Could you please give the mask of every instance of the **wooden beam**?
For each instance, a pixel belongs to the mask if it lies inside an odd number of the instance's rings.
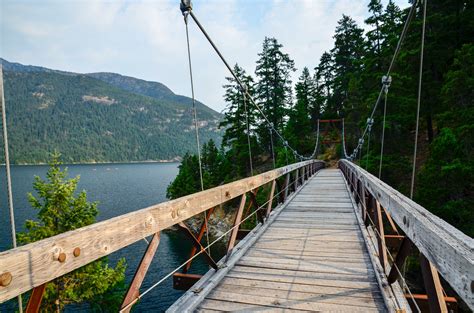
[[[428,296],[424,294],[405,294],[405,296],[409,303],[412,308],[413,312],[417,310],[415,304],[414,306],[413,301],[415,301],[422,313],[423,312],[428,312],[430,311],[428,299]],[[445,300],[447,306],[450,313],[454,313],[458,311],[458,306],[457,301],[455,297],[452,297],[444,296],[444,302]]]
[[[26,309],[26,313],[37,313],[39,312],[43,297],[46,286],[46,283],[34,288],[30,296]]]
[[[197,281],[202,278],[202,275],[193,274],[185,273],[180,273],[178,272],[173,274],[173,289],[186,291],[190,289]]]
[[[473,284],[474,278],[474,240],[446,222],[434,215],[424,208],[355,164],[346,160],[339,160],[339,166],[349,168],[359,180],[365,184],[368,190],[390,214],[394,221],[419,250],[435,267],[443,277],[472,310],[474,310]]]
[[[238,231],[240,226],[239,225],[242,219],[243,210],[245,206],[246,200],[247,199],[246,194],[242,194],[241,200],[239,208],[237,212],[234,220],[234,224],[233,224],[235,228],[232,231],[228,242],[227,251],[227,255],[226,259],[227,259],[231,256],[233,248],[234,248],[237,236]]]
[[[448,311],[446,303],[444,297],[443,290],[438,273],[435,267],[420,253],[420,265],[422,270],[422,274],[426,291],[427,292],[429,308],[431,313],[447,313]]]
[[[375,227],[377,231],[377,236],[378,250],[379,258],[382,268],[385,274],[385,270],[387,262],[387,252],[385,248],[386,247],[385,242],[385,238],[384,227],[382,217],[382,210],[379,202],[377,201],[376,200],[375,213],[374,211],[375,223]]]
[[[217,269],[217,265],[216,263],[208,252],[201,244],[194,235],[184,222],[181,222],[177,224],[183,232],[191,241],[195,248],[201,251],[203,251],[202,255],[206,260],[207,262],[212,268]]]
[[[141,261],[135,273],[131,283],[125,296],[120,309],[126,308],[125,307],[139,296],[139,290],[142,284],[146,274],[155,254],[159,244],[160,240],[160,233],[155,233],[152,239],[148,245],[147,249],[143,256]],[[130,312],[132,306],[131,306],[124,310],[124,312]]]
[[[215,208],[211,208],[204,214],[206,214],[201,226],[200,231],[196,239],[200,243],[206,231],[208,231],[208,226],[206,221],[208,221],[213,212]],[[198,249],[195,244],[191,247],[191,251],[188,259],[190,259],[194,256]],[[187,273],[187,272],[191,266],[192,262],[192,260],[190,260],[185,266],[183,269],[183,273]]]
[[[399,276],[399,270],[401,270],[406,260],[410,253],[412,246],[412,244],[409,238],[405,237],[402,242],[400,248],[398,252],[387,279],[389,284],[392,284],[398,280]]]
[[[322,161],[310,160],[293,164],[257,175],[173,200],[158,204],[55,236],[0,253],[0,275],[6,272],[12,274],[12,282],[7,286],[0,287],[0,302],[4,302],[37,286],[43,284],[103,257],[144,238],[185,220],[193,216],[237,197],[251,190],[268,183],[301,167],[314,162],[324,166]],[[55,256],[59,253],[66,254],[66,262],[58,262]],[[78,257],[74,257],[73,252],[75,248],[80,248],[82,254]]]
[[[272,183],[271,190],[269,196],[266,213],[265,216],[267,220],[269,216],[272,208],[274,193],[275,191],[276,181],[275,179]]]

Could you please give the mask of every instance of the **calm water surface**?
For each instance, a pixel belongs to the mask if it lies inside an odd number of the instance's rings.
[[[98,201],[100,212],[97,220],[103,220],[140,209],[166,200],[166,188],[178,173],[177,163],[160,164],[156,163],[140,163],[136,164],[68,165],[69,177],[81,176],[78,190],[87,190],[88,201]],[[178,232],[169,231],[162,233],[159,247],[142,286],[142,291],[152,285],[185,261],[188,256],[191,246],[188,240]],[[33,191],[32,186],[34,175],[44,178],[49,166],[12,166],[12,174],[13,194],[15,210],[15,218],[17,231],[22,231],[26,219],[35,219],[36,214],[27,201],[27,193]],[[183,292],[172,289],[172,280],[168,279],[160,286],[154,289],[143,298],[135,308],[135,312],[160,312],[166,310]],[[5,179],[5,168],[0,166],[0,252],[12,247],[11,238]],[[127,263],[126,279],[130,282],[147,245],[143,240],[110,255],[109,260],[113,266],[120,258],[125,258]],[[198,259],[192,266],[193,272],[202,273],[206,271],[207,267],[202,260]],[[0,308],[0,312],[9,312],[15,309],[11,304],[2,304]],[[65,311],[74,312],[83,312],[88,310],[83,307],[71,307]]]

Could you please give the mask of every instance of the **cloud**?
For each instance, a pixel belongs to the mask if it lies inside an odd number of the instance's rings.
[[[130,0],[112,1],[98,0],[66,1],[52,0],[29,2],[2,0],[0,25],[2,34],[0,49],[1,56],[12,61],[77,72],[109,71],[164,83],[174,91],[186,95],[190,94],[184,23],[177,0]],[[293,78],[297,78],[301,69],[306,65],[311,69],[316,66],[321,54],[332,47],[333,41],[332,36],[337,22],[343,13],[351,16],[362,26],[364,19],[367,15],[365,2],[346,0],[299,0],[293,1],[271,0],[208,0],[194,0],[194,12],[227,59],[231,66],[237,62],[250,73],[254,72],[256,62],[264,36],[274,36],[284,45],[284,49],[295,61],[298,71]],[[194,23],[190,22],[189,26],[196,95],[198,99],[219,111],[226,107],[222,100],[224,77],[229,75],[224,66]]]

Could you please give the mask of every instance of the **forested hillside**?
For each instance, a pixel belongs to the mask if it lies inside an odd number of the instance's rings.
[[[265,38],[254,69],[244,69],[235,64],[234,70],[238,78],[246,84],[248,91],[274,126],[301,155],[310,155],[314,147],[317,119],[344,118],[346,126],[346,149],[351,154],[363,132],[382,86],[382,77],[386,74],[410,10],[402,10],[391,1],[384,7],[379,0],[371,0],[368,6],[369,15],[364,28],[347,15],[341,17],[335,30],[333,48],[323,53],[319,60],[307,60],[295,85],[291,80],[291,73],[296,71],[294,62],[276,38]],[[470,236],[474,236],[474,197],[473,193],[474,161],[474,3],[462,1],[428,1],[422,83],[420,121],[414,198],[420,204]],[[252,174],[252,168],[260,171],[272,168],[273,158],[277,167],[296,160],[255,108],[245,97],[233,78],[229,77],[223,92],[227,107],[222,125],[227,126],[220,151],[213,143],[203,146],[204,185],[208,187]],[[407,35],[394,62],[391,73],[392,83],[388,88],[384,148],[380,179],[409,196],[414,150],[422,23],[422,11],[418,5],[407,30]],[[384,93],[375,113],[372,131],[367,133],[363,147],[359,149],[355,161],[378,177],[381,155],[381,138],[383,123]],[[178,176],[168,189],[168,196],[174,198],[200,189],[197,156],[187,155],[183,161]],[[342,146],[338,145],[332,149],[339,152],[335,159],[344,157]]]
[[[12,63],[2,60],[4,70],[5,98],[7,105],[10,147],[12,160],[15,164],[46,162],[51,152],[57,150],[61,152],[66,162],[90,162],[162,160],[177,159],[195,147],[191,99],[176,95],[164,85],[110,73],[83,75]],[[199,102],[197,107],[200,124],[200,134],[203,140],[212,139],[220,143],[221,131],[217,128],[222,116]]]

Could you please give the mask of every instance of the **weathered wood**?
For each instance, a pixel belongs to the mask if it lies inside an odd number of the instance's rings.
[[[430,309],[430,313],[447,313],[448,311],[444,296],[443,291],[438,273],[435,267],[420,253],[420,266],[421,266],[424,283],[428,298],[428,302]]]
[[[368,190],[387,211],[399,227],[421,252],[435,267],[438,271],[470,308],[474,309],[473,285],[474,277],[474,240],[441,219],[435,216],[424,208],[391,187],[356,165],[345,160],[341,160],[338,166],[345,167],[367,186]]]
[[[272,208],[273,202],[274,193],[275,191],[276,181],[275,179],[272,183],[271,190],[269,196],[266,213],[265,215],[267,219],[268,218],[270,214]]]
[[[417,308],[413,303],[413,299],[415,301],[417,305],[421,312],[430,312],[430,310],[428,296],[424,294],[406,294],[405,296],[407,300],[410,304],[414,312],[418,309]],[[458,311],[458,305],[457,301],[455,297],[452,297],[444,296],[444,300],[447,306],[450,313],[457,313]]]
[[[205,259],[208,264],[209,265],[213,268],[217,269],[217,264],[209,253],[207,249],[205,249],[197,239],[193,233],[189,228],[184,222],[180,222],[179,224],[178,222],[179,229],[182,230],[183,234],[187,236],[195,248],[200,251],[203,251],[202,255]]]
[[[205,217],[203,221],[201,226],[200,231],[196,239],[197,239],[198,242],[202,242],[201,241],[205,233],[205,232],[209,231],[207,229],[208,226],[207,223],[215,208],[211,208],[206,212],[205,213]],[[197,248],[195,244],[191,247],[191,251],[189,256],[188,259],[192,259],[197,251],[198,247]],[[192,262],[192,260],[191,261],[187,263],[183,269],[183,273],[188,273],[186,272],[190,269]]]
[[[25,312],[28,313],[37,313],[39,312],[43,297],[46,286],[46,283],[34,288],[30,296]]]
[[[246,200],[247,199],[246,194],[243,194],[241,198],[240,206],[239,207],[235,217],[233,225],[234,229],[232,231],[228,242],[227,249],[227,259],[231,256],[236,240],[238,231],[239,229],[239,225],[242,219],[243,210],[245,206]]]
[[[154,234],[152,239],[149,243],[147,248],[137,269],[131,282],[127,292],[122,302],[121,309],[125,308],[128,305],[139,296],[139,290],[142,284],[146,274],[155,254],[160,242],[160,233]],[[130,312],[133,306],[131,306],[124,310],[124,312]]]
[[[190,195],[177,199],[132,212],[101,222],[0,253],[0,269],[10,272],[13,278],[11,284],[5,287],[0,287],[0,302],[3,302],[44,283],[52,280],[135,242],[187,219],[272,181],[310,163],[316,162],[322,166],[324,162],[311,160],[290,165],[261,174]],[[61,263],[55,260],[54,255],[60,252],[65,253],[67,257],[65,262]],[[78,246],[81,250],[81,254],[78,258],[73,256],[73,252]]]
[[[375,228],[377,232],[378,253],[380,262],[383,270],[384,272],[387,264],[387,254],[385,240],[385,235],[383,222],[382,215],[382,210],[380,204],[381,203],[376,202],[374,215],[375,219]]]
[[[185,273],[180,273],[178,272],[173,275],[173,289],[186,291],[190,289],[194,284],[202,278],[202,275],[193,274]]]

